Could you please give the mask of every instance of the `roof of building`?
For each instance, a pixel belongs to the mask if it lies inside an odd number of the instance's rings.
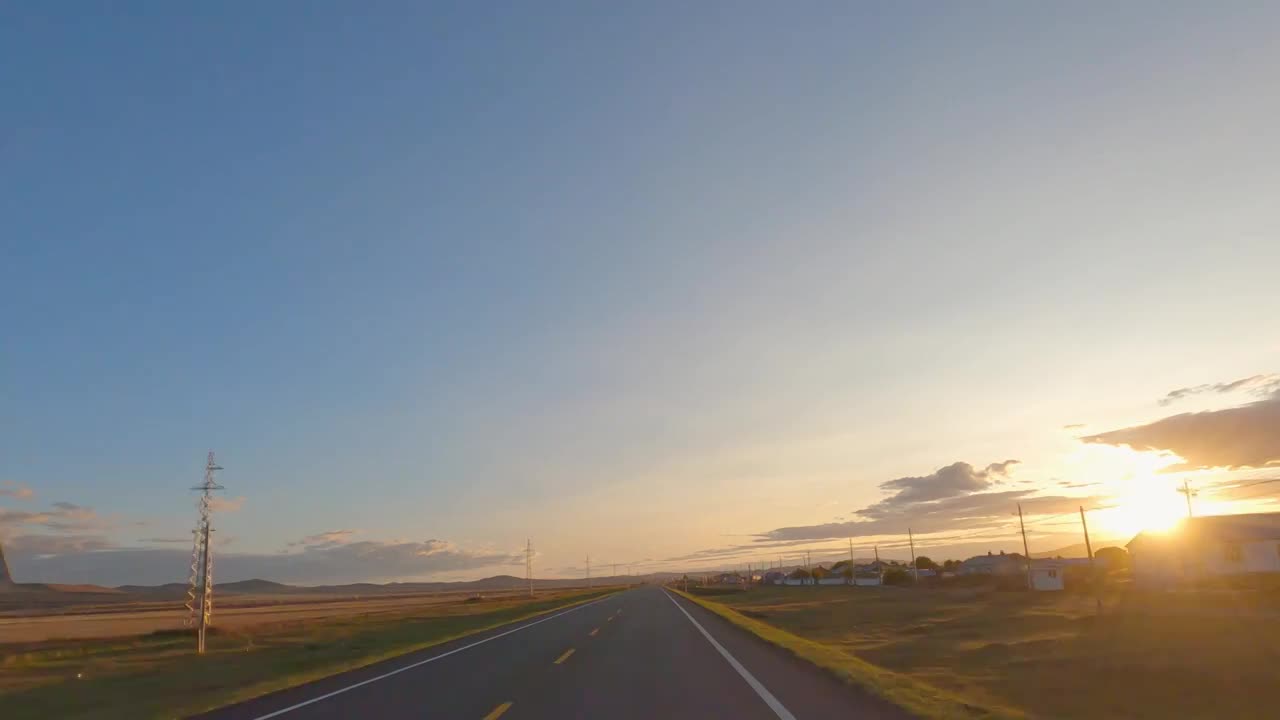
[[[1231,541],[1243,541],[1280,539],[1280,511],[1270,513],[1259,513],[1194,517],[1184,520],[1174,529],[1166,533],[1150,533],[1145,531],[1137,534],[1127,545],[1131,547],[1149,540],[1172,541],[1191,539],[1211,539]]]

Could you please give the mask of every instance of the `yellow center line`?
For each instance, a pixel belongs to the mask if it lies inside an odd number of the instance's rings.
[[[599,631],[599,628],[597,628],[590,631],[589,635],[592,636],[596,636]]]
[[[496,708],[483,718],[483,720],[496,720],[501,717],[504,713],[512,707],[513,703],[509,701],[496,706]]]
[[[570,648],[562,655],[554,661],[554,664],[562,664],[575,652],[574,648]]]

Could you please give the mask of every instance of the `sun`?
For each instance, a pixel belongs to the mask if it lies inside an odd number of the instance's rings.
[[[1136,482],[1115,498],[1112,506],[1098,512],[1099,519],[1106,528],[1118,534],[1135,535],[1140,532],[1167,532],[1175,527],[1186,515],[1185,500],[1170,483],[1148,482]]]

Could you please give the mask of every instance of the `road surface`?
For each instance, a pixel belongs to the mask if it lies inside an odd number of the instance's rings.
[[[655,586],[648,586],[463,639],[198,716],[204,720],[334,720],[340,718],[506,720],[593,718],[650,720],[658,718],[732,718],[736,720],[805,720],[823,718],[855,718],[859,720],[904,720],[909,716],[737,628],[695,604]]]

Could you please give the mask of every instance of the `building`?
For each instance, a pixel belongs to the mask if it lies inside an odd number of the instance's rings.
[[[1061,591],[1065,589],[1065,580],[1066,570],[1069,564],[1066,560],[1041,560],[1033,559],[1031,570],[1031,586],[1034,591]]]
[[[966,559],[960,566],[956,574],[963,575],[1013,575],[1025,572],[1026,568],[1024,556],[1016,553],[1010,554],[1001,553],[997,555],[990,552],[986,554]]]
[[[1127,544],[1135,582],[1146,586],[1165,587],[1198,580],[1265,573],[1280,573],[1280,513],[1258,513],[1189,518],[1167,533],[1141,532]]]

